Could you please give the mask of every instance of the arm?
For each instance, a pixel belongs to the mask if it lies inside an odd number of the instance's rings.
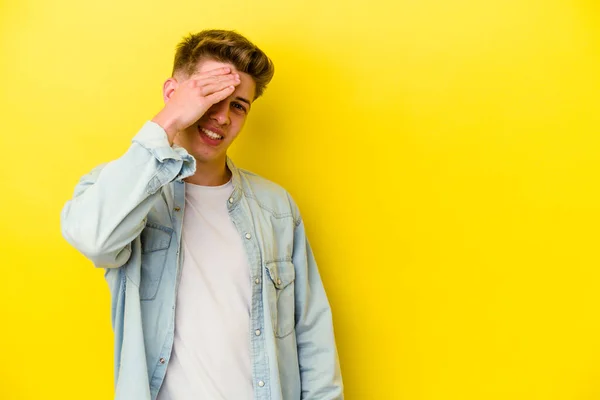
[[[128,151],[120,158],[96,169],[81,179],[75,190],[74,197],[66,203],[61,214],[61,225],[62,233],[66,240],[99,267],[113,268],[122,266],[129,258],[131,253],[130,244],[142,231],[146,222],[146,217],[158,197],[163,186],[176,179],[182,179],[193,174],[195,170],[195,161],[183,148],[171,148],[166,132],[154,122],[147,122],[134,138]]]
[[[293,261],[296,271],[295,286],[296,316],[296,335],[298,350],[302,393],[301,400],[343,400],[343,386],[333,330],[331,309],[321,280],[313,254],[305,234],[303,223],[301,219],[295,229],[293,256]]]

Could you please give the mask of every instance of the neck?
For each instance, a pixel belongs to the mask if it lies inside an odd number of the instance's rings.
[[[220,186],[225,184],[231,179],[231,173],[226,164],[225,160],[215,163],[204,163],[196,160],[196,170],[195,174],[183,180],[186,181],[184,182],[202,186]]]

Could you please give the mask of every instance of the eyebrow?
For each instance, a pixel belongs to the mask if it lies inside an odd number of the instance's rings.
[[[247,103],[250,108],[251,104],[250,101],[242,97],[237,96],[236,99],[243,102]]]

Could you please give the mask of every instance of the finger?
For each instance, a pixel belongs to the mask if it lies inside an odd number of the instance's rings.
[[[208,102],[212,105],[220,102],[225,99],[232,94],[235,89],[236,88],[232,85],[228,86],[221,90],[211,94],[205,97]]]
[[[199,77],[193,81],[196,87],[201,87],[218,83],[222,82],[226,82],[228,84],[232,84],[240,81],[239,74],[227,74],[225,75],[221,75],[205,77]]]
[[[193,74],[190,78],[191,79],[200,79],[204,77],[210,77],[215,76],[226,75],[231,73],[231,68],[229,67],[220,67],[218,68],[201,72],[197,72]]]
[[[238,80],[224,80],[218,81],[213,82],[201,87],[201,96],[205,97],[211,94],[222,90],[229,86],[238,86],[241,82]]]

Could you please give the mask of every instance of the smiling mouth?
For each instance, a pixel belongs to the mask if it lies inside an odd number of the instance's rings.
[[[216,133],[210,130],[203,128],[199,127],[199,130],[203,133],[209,138],[215,140],[223,140],[224,138],[223,136]]]

